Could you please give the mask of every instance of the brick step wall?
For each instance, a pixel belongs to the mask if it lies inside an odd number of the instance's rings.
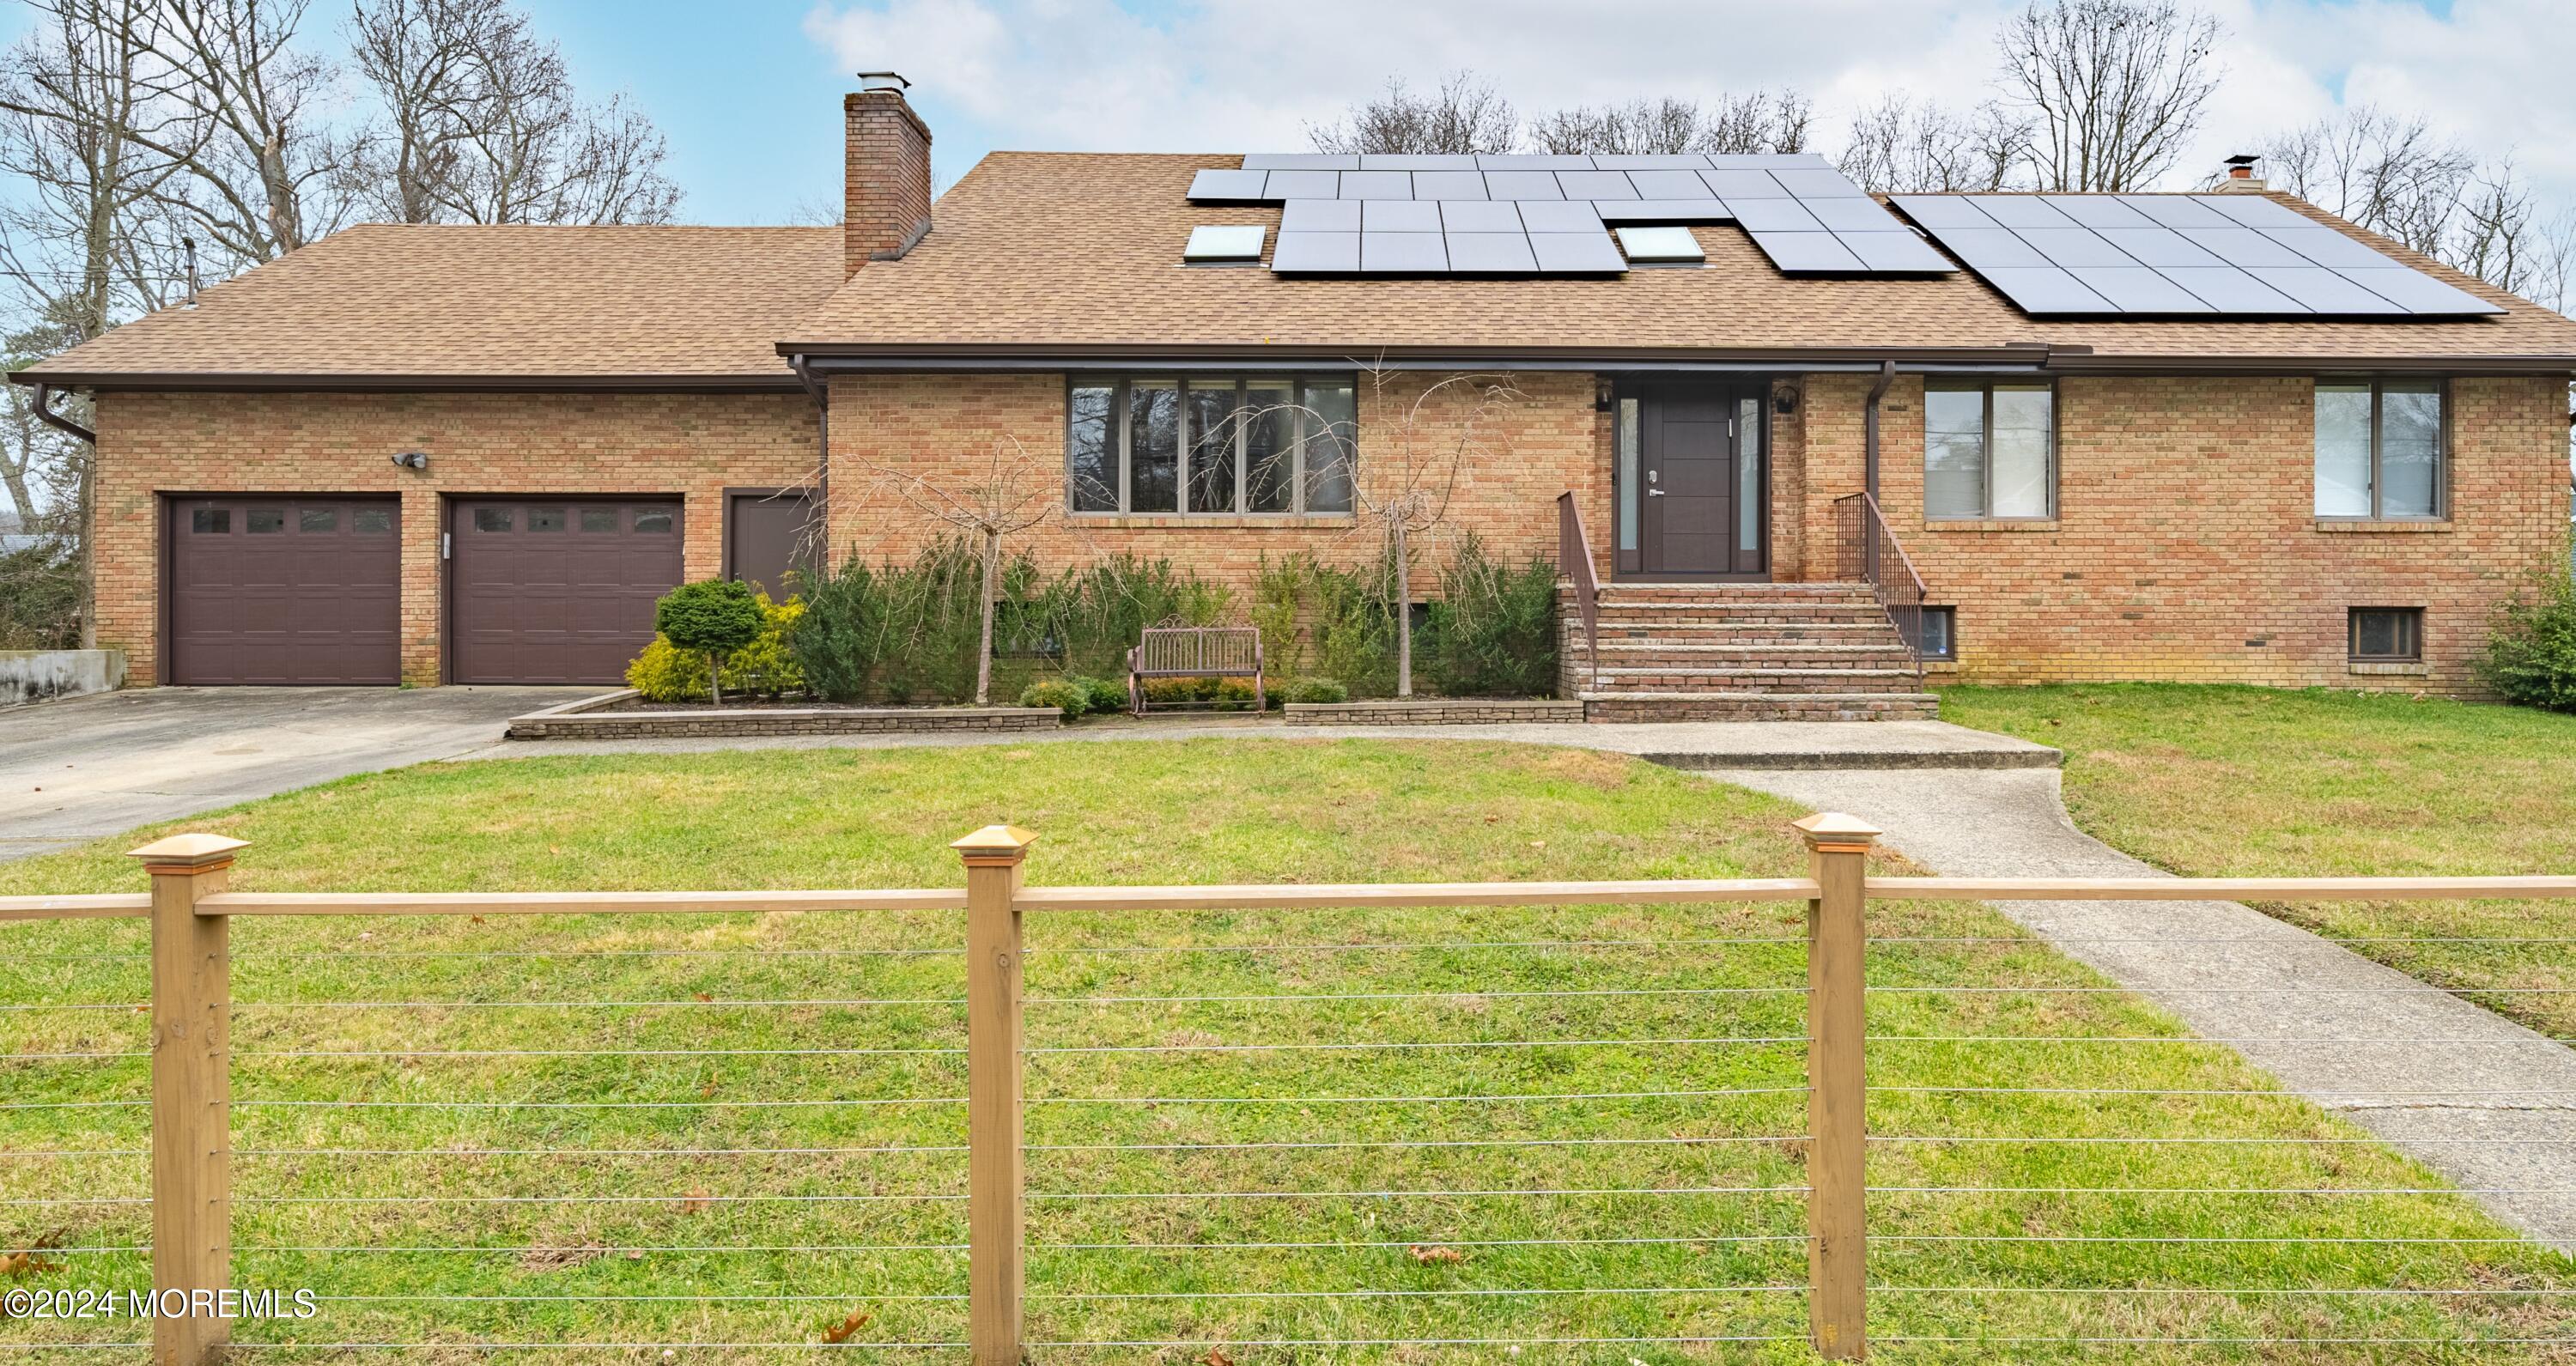
[[[1781,692],[1785,693],[1914,691],[1917,679],[1911,667],[1897,669],[1875,668],[1689,667],[1613,667],[1598,670],[1596,691],[1662,691]]]
[[[1814,642],[1779,642],[1759,644],[1707,644],[1664,641],[1635,642],[1604,639],[1600,663],[1603,668],[1671,670],[1774,668],[1822,670],[1861,669],[1898,670],[1913,675],[1911,658],[1895,641],[1875,641],[1864,644],[1822,644]]]
[[[1893,640],[1893,627],[1882,617],[1873,621],[1833,622],[1702,622],[1604,623],[1600,632],[1604,648],[1648,642],[1687,645],[1700,644],[1749,647],[1791,644],[1837,646]],[[1580,618],[1568,617],[1560,624],[1568,639],[1580,640]]]

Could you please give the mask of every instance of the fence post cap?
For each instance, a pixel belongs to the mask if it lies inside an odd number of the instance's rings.
[[[1018,862],[1037,837],[1033,832],[1006,824],[997,824],[980,828],[950,844],[969,863],[994,862]]]
[[[128,852],[129,856],[144,860],[148,869],[167,867],[177,870],[200,870],[229,864],[235,851],[248,846],[248,841],[204,833],[188,833],[167,837]]]
[[[1882,831],[1856,817],[1841,812],[1826,811],[1814,813],[1790,824],[1801,831],[1812,850],[1836,852],[1866,852]]]

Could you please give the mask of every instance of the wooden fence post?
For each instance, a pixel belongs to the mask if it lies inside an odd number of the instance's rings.
[[[182,834],[131,851],[151,878],[152,1264],[156,1309],[153,1356],[154,1366],[208,1366],[229,1338],[229,1321],[217,1315],[215,1298],[230,1285],[229,984],[228,916],[198,912],[200,898],[225,890],[233,857],[244,841],[204,834]]]
[[[1880,831],[1851,816],[1822,811],[1793,823],[1806,837],[1820,895],[1809,903],[1808,1082],[1809,1086],[1808,1197],[1810,1270],[1809,1315],[1813,1345],[1825,1359],[1858,1360],[1865,1355],[1865,1011],[1865,859]]]
[[[1015,827],[995,824],[976,831],[951,844],[961,855],[967,874],[967,955],[969,1179],[969,1295],[971,1359],[975,1366],[1016,1366],[1022,1359],[1023,1242],[1022,991],[1022,924],[1016,898],[1022,884],[1024,855],[1036,836]]]

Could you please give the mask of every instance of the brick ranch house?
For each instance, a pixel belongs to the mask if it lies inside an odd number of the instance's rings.
[[[651,600],[680,580],[729,573],[773,582],[812,524],[831,558],[901,556],[925,531],[884,495],[888,476],[970,480],[1004,451],[1064,478],[1063,513],[1031,536],[1043,560],[1126,550],[1234,581],[1295,550],[1354,563],[1375,551],[1368,519],[1424,387],[1460,374],[1420,421],[1461,422],[1480,384],[1509,386],[1455,482],[1448,522],[1511,556],[1557,553],[1570,494],[1600,586],[1601,673],[1582,678],[1582,631],[1567,635],[1570,682],[1625,715],[1910,714],[1925,709],[1915,668],[1978,681],[2157,679],[2466,691],[2491,610],[2544,566],[2567,529],[2567,396],[2576,324],[2246,180],[2220,195],[1862,197],[1816,158],[1377,158],[993,153],[933,204],[927,129],[888,77],[846,98],[846,225],[838,228],[365,226],[349,229],[12,376],[95,396],[100,642],[128,651],[131,679],[175,684],[613,682],[649,634]],[[1906,607],[1905,564],[1924,586],[1901,640],[1864,575]],[[1880,552],[1859,554],[1864,489],[1882,510]],[[1227,425],[1233,404],[1286,416]]]

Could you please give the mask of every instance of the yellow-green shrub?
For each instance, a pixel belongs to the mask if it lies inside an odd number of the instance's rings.
[[[792,597],[784,604],[773,604],[764,594],[758,598],[763,627],[751,642],[725,657],[721,684],[728,691],[773,697],[804,689],[804,675],[786,644],[787,633],[804,613],[802,600]],[[677,702],[701,700],[709,696],[707,659],[703,654],[676,648],[660,633],[628,667],[626,680],[646,701]]]

